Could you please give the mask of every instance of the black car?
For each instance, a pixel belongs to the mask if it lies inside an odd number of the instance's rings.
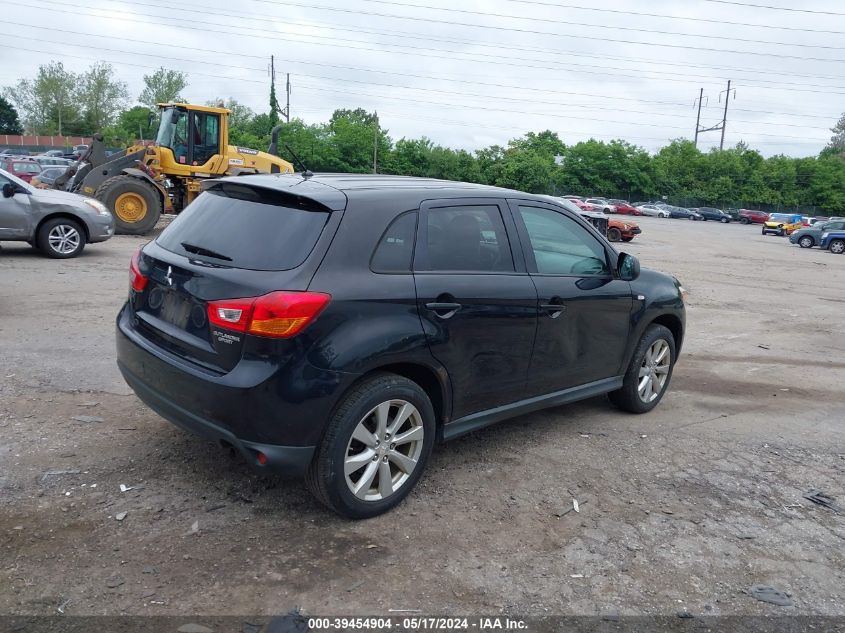
[[[713,220],[728,224],[732,219],[731,215],[719,209],[707,207],[701,207],[697,209],[703,220]]]
[[[175,424],[238,450],[255,467],[306,477],[309,487],[324,504],[350,518],[377,516],[402,501],[420,477],[434,444],[517,415],[606,393],[624,411],[650,412],[664,396],[682,343],[686,323],[682,288],[674,277],[641,268],[635,257],[618,253],[586,220],[548,199],[499,188],[426,179],[358,175],[260,175],[216,180],[154,240],[131,259],[129,299],[117,315],[117,362],[127,382],[148,406]]]
[[[690,209],[674,206],[669,206],[665,207],[670,211],[670,218],[676,218],[692,220],[699,220],[703,218],[694,209]]]

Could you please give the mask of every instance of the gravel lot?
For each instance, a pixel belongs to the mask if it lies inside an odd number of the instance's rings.
[[[117,237],[66,263],[42,258],[26,245],[3,243],[0,259],[0,614],[107,614],[274,614],[300,606],[305,614],[386,614],[391,609],[415,609],[434,614],[512,613],[517,614],[800,614],[845,615],[845,514],[811,503],[803,495],[823,490],[845,508],[845,338],[842,333],[845,257],[789,246],[783,238],[760,236],[759,227],[641,218],[644,234],[626,247],[647,266],[674,273],[689,290],[687,339],[667,397],[653,413],[639,417],[621,413],[600,398],[515,419],[439,447],[418,489],[395,512],[366,522],[347,522],[314,503],[302,483],[258,475],[214,445],[184,434],[144,407],[125,386],[115,366],[113,320],[126,294],[129,257],[147,238]],[[758,601],[747,592],[755,584],[771,585],[791,595],[791,607]]]

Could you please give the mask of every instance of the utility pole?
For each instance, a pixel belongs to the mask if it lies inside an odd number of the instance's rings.
[[[286,122],[289,122],[290,116],[290,96],[291,92],[290,73],[286,73],[286,105],[281,114],[285,117]]]
[[[700,88],[700,95],[698,99],[698,107],[696,124],[695,133],[695,139],[694,144],[697,148],[697,144],[698,136],[700,131],[700,119],[701,111],[703,96],[703,88]]]
[[[378,144],[379,126],[379,122],[377,112],[375,112],[374,140],[373,153],[373,174],[377,174],[377,158]]]
[[[721,125],[721,133],[720,152],[723,148],[724,144],[726,124],[728,108],[728,104],[731,92],[731,80],[728,80],[727,86],[727,90],[720,94],[720,100],[721,98],[721,94],[725,93],[725,105],[723,117]],[[736,98],[736,91],[737,90],[733,89],[734,99]]]

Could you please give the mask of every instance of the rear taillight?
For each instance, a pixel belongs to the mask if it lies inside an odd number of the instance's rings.
[[[130,267],[129,280],[131,289],[137,292],[143,291],[148,281],[148,277],[141,273],[139,265],[141,250],[139,249],[133,256],[130,263]]]
[[[288,338],[294,336],[304,330],[330,302],[331,296],[325,293],[277,291],[255,298],[218,300],[208,303],[208,317],[211,324],[225,329],[268,337],[279,338]]]

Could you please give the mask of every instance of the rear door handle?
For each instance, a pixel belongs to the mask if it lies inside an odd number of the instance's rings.
[[[461,309],[462,305],[458,303],[448,302],[430,302],[425,305],[427,309],[434,311],[437,316],[441,318],[449,318],[454,315],[457,311]]]

